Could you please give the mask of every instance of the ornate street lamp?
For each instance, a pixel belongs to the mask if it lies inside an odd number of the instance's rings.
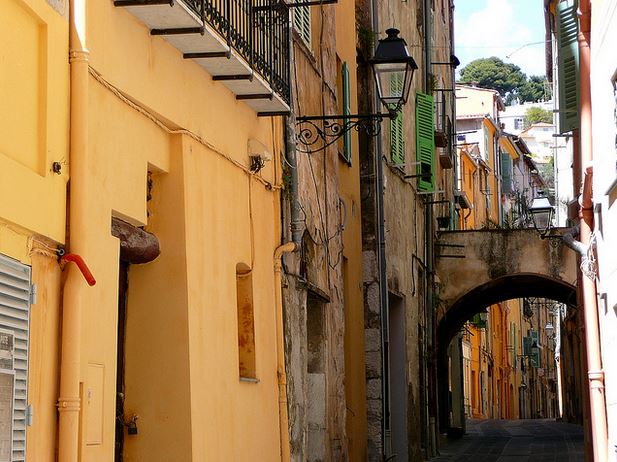
[[[552,217],[554,209],[547,197],[540,196],[533,199],[532,203],[529,209],[533,221],[534,227],[540,234],[541,238],[545,238],[550,230],[552,225]]]
[[[418,67],[413,58],[408,51],[406,43],[402,38],[398,37],[400,31],[394,28],[386,29],[387,37],[380,40],[374,56],[369,62],[372,67],[377,86],[378,96],[382,103],[391,111],[398,112],[401,106],[406,103],[409,93],[414,72]]]
[[[368,136],[376,136],[380,133],[381,123],[384,118],[394,119],[401,108],[407,101],[410,90],[414,72],[418,67],[408,50],[405,41],[398,36],[399,30],[391,28],[386,31],[387,37],[380,40],[373,58],[369,60],[377,85],[378,98],[387,109],[387,113],[361,114],[348,114],[313,116],[301,116],[296,118],[297,134],[297,141],[305,147],[299,148],[299,152],[312,153],[322,150],[336,142],[350,130],[363,130]]]

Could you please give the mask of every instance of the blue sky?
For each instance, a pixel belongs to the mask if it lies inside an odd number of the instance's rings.
[[[455,0],[455,48],[457,57],[462,61],[459,70],[474,59],[493,56],[497,56],[503,60],[518,65],[526,75],[545,75],[544,44],[544,17],[542,0]],[[539,44],[527,45],[535,42],[543,42]]]

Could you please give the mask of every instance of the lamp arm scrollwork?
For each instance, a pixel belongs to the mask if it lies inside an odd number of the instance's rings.
[[[381,130],[381,123],[384,118],[391,118],[396,117],[396,113],[376,113],[376,114],[316,116],[298,117],[296,123],[296,136],[298,144],[297,150],[300,152],[311,154],[325,149],[335,143],[342,137],[351,130],[362,131],[369,136],[378,136]]]

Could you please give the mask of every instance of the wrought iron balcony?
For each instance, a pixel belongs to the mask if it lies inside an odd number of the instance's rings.
[[[114,0],[114,6],[124,7],[149,27],[151,35],[159,35],[182,52],[185,59],[193,59],[208,71],[215,81],[219,81],[233,92],[238,100],[244,100],[261,116],[289,113],[290,84],[289,79],[289,8],[284,0]]]

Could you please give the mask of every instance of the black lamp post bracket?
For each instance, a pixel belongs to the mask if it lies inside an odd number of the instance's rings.
[[[309,116],[298,117],[296,120],[296,136],[298,144],[297,151],[309,154],[323,150],[337,142],[340,138],[353,129],[357,131],[362,131],[369,136],[378,136],[381,130],[381,123],[384,118],[394,119],[397,113],[393,111],[386,113],[364,114]]]

